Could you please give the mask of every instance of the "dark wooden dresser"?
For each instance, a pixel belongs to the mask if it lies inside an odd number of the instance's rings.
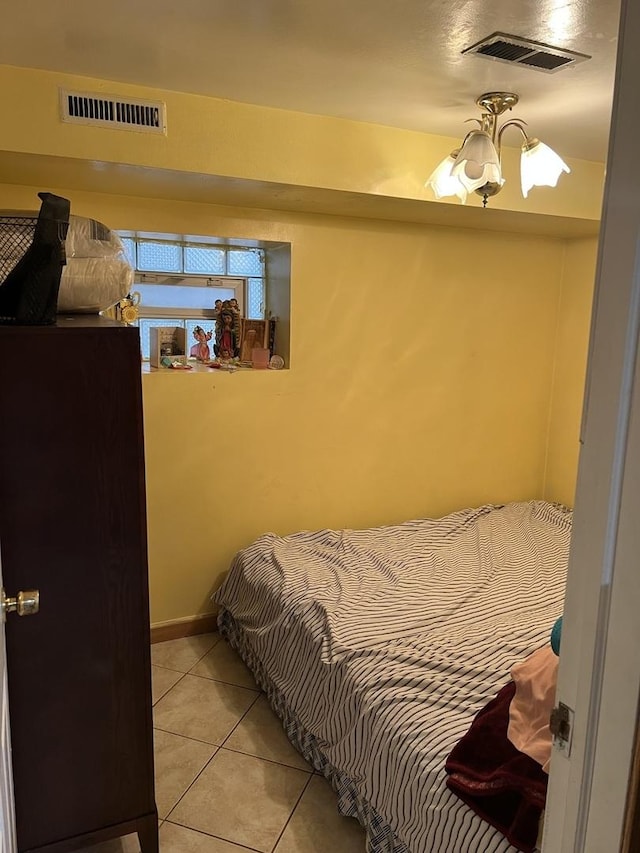
[[[139,331],[99,317],[59,318],[56,326],[0,327],[0,542],[4,587],[9,597],[21,590],[40,590],[40,610],[33,616],[8,615],[6,625],[9,696],[18,845],[20,853],[61,853],[136,831],[144,853],[158,852],[158,831],[154,792],[144,464]]]

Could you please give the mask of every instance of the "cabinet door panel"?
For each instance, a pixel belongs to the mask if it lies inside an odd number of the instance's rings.
[[[40,589],[41,609],[37,615],[7,623],[7,649],[18,843],[22,851],[135,818],[153,810],[152,761],[146,533],[139,355],[137,332],[120,327],[78,327],[70,329],[44,328],[25,330],[22,337],[0,329],[0,391],[3,415],[0,427],[0,536],[6,589]]]

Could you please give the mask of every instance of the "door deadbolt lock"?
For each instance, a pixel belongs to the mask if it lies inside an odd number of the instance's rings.
[[[25,616],[37,614],[39,610],[40,597],[39,590],[34,590],[20,591],[16,597],[7,597],[3,587],[0,593],[0,609],[2,616],[2,621],[4,621],[7,613],[17,612],[19,616]]]

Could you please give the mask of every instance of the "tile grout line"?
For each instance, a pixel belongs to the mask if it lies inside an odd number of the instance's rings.
[[[191,669],[185,672],[177,670],[171,670],[165,667],[158,667],[174,673],[180,673],[180,678],[159,697],[153,703],[153,707],[164,698],[187,676],[203,679],[207,681],[212,681],[218,684],[234,687],[251,692],[256,693],[258,697],[262,695],[262,691],[257,686],[254,688],[236,684],[207,676],[202,676],[191,671],[200,663],[200,661],[218,644],[216,644],[203,655],[204,656],[194,663]],[[157,666],[155,663],[151,666]]]
[[[237,684],[208,676],[201,675],[193,672],[193,671],[204,658],[221,642],[226,645],[230,649],[232,648],[224,638],[219,634],[218,639],[214,645],[196,662],[186,674],[192,675],[194,677],[202,678],[231,686],[238,687],[243,689],[254,690],[255,688]],[[246,665],[245,663],[244,665],[247,671],[253,678],[253,675]],[[261,692],[259,687],[257,692]],[[257,685],[254,677],[254,683]]]
[[[200,678],[208,681],[212,681],[230,686],[236,687],[241,689],[248,690],[255,692],[261,692],[258,687],[248,687],[244,685],[238,685],[233,682],[229,681],[224,681],[218,678],[214,678],[210,676],[202,675],[190,671],[184,674],[196,678]]]
[[[153,721],[153,729],[180,737],[184,737],[189,740],[215,748],[213,753],[170,809],[163,820],[172,823],[168,819],[205,770],[209,765],[221,747],[219,744],[213,744],[163,729],[155,725],[155,721]],[[186,672],[182,672],[181,677],[157,700],[158,702],[172,691],[186,676],[190,674],[191,670]],[[202,655],[193,665],[191,669],[195,668],[201,660],[209,654],[222,639],[218,634],[218,640],[206,651]],[[232,732],[261,695],[256,691],[256,695],[253,700],[236,725],[232,728]],[[197,832],[191,827],[185,827]],[[225,739],[229,738],[230,732]]]
[[[287,819],[281,831],[276,840],[271,852],[274,853],[301,800],[313,777],[313,773],[305,770],[299,771],[308,773],[308,778]],[[267,695],[261,690],[256,699],[227,736],[220,748],[225,748],[224,746],[246,715],[256,703],[261,695]],[[232,749],[226,748],[230,752],[240,752],[240,754],[246,754]],[[278,762],[270,762],[281,766],[288,767],[288,765],[283,765]],[[261,759],[256,756],[248,756],[262,760],[271,761],[268,759]],[[298,768],[289,768],[292,769],[300,769]]]
[[[314,775],[309,773],[309,777],[293,807],[289,816],[282,830],[278,836],[274,845],[270,853],[275,853],[280,842],[288,826],[310,783]]]
[[[198,678],[205,681],[232,687],[249,692],[254,693],[258,696],[262,695],[262,691],[256,686],[256,688],[250,688],[235,684],[231,682],[226,682],[206,676],[202,676],[191,672],[181,673],[181,677],[169,688],[163,694],[159,699],[157,699],[155,704],[165,697],[172,690],[186,677],[194,678]],[[174,672],[178,675],[178,672],[171,670]]]
[[[262,853],[262,852],[222,836],[217,836],[205,831],[193,827],[187,824],[178,823],[175,819],[171,820],[171,815],[185,796],[217,754],[222,747],[216,747],[216,751],[206,763],[188,787],[168,813],[167,817],[163,818],[163,823],[167,823],[183,827],[197,833],[224,841],[227,843],[242,847],[256,853]],[[273,853],[280,841],[296,810],[313,777],[313,773],[305,771],[300,772],[307,772],[308,778],[290,813],[270,852]],[[286,767],[288,765],[280,765]]]
[[[168,819],[205,770],[206,769],[222,747],[221,745],[210,744],[211,746],[215,746],[215,751],[199,772],[169,811],[165,819]],[[255,703],[259,697],[259,693],[247,710],[246,710],[233,728],[232,731],[234,730]],[[230,839],[222,839],[228,841]],[[232,733],[230,732],[227,737]]]
[[[172,672],[181,674],[179,681],[186,675],[193,677],[200,678],[229,686],[260,693],[262,692],[254,680],[255,687],[249,687],[219,678],[212,677],[207,675],[202,675],[193,671],[210,652],[221,642],[225,642],[221,636],[218,641],[199,658],[192,665],[189,670],[178,670],[158,664],[152,663],[152,666]],[[179,683],[177,682],[164,693],[162,698]]]
[[[212,835],[214,834],[201,830],[195,830],[189,826],[165,819],[163,822],[186,829],[197,834],[225,842],[227,844],[231,844],[245,850],[250,851],[250,853],[262,853],[264,852],[237,842],[232,842],[220,836]]]
[[[220,745],[214,744],[184,735],[180,735],[155,726],[158,730],[194,741],[214,748],[214,752],[175,803],[169,810],[163,821],[175,825],[180,826],[205,836],[215,838],[233,844],[237,842],[197,830],[187,825],[180,824],[169,819],[173,813],[213,760],[221,749],[231,753],[243,755],[289,769],[297,770],[308,775],[306,782],[272,848],[272,853],[275,851],[313,777],[313,771],[290,766],[274,760],[253,755],[224,746],[262,695],[267,695],[262,691],[244,687],[193,673],[193,669],[210,653],[223,638],[219,635],[218,639],[192,666],[187,672],[182,672],[181,676],[157,701],[165,697],[188,675],[247,690],[257,693],[252,702],[226,736]],[[236,845],[256,853],[261,852],[243,845]]]
[[[175,683],[170,687],[160,696],[152,703],[152,708],[156,706],[158,702],[159,702],[175,687],[181,682],[187,673],[182,673]],[[168,670],[174,672],[176,671],[170,670]]]
[[[222,639],[221,635],[218,632],[218,638],[208,650],[196,661],[191,668],[192,669],[200,663],[218,644]]]
[[[313,775],[323,775],[312,769],[308,769],[311,765],[303,768],[274,759],[248,752],[240,749],[203,740],[154,725],[153,730],[175,736],[195,743],[214,748],[217,751],[223,749],[228,752],[245,756],[286,768]],[[224,741],[226,742],[233,732],[231,732]]]
[[[265,761],[289,769],[297,770],[304,773],[308,773],[314,776],[314,771],[306,768],[302,768],[273,759],[247,752],[240,749],[226,746],[220,746],[219,748],[232,753],[254,758],[258,760]]]
[[[171,822],[169,819],[174,811],[202,774],[209,765],[219,750],[220,747],[216,745],[209,745],[214,746],[215,750],[185,790],[174,804],[169,810],[166,816],[163,820]],[[186,828],[192,829],[194,831],[200,831],[188,826]]]
[[[184,670],[180,670],[159,664],[155,663],[151,663],[152,668],[161,669],[168,672],[178,673],[182,675],[187,674]]]
[[[192,741],[192,742],[217,748],[218,749],[222,747],[220,745],[212,742],[199,739],[189,735],[187,735],[166,729],[158,725],[153,726],[154,731],[159,731],[165,733],[188,740]]]
[[[214,632],[217,634],[218,638],[194,663],[189,670],[177,670],[170,667],[155,663],[151,661],[151,666],[156,666],[163,669],[167,669],[174,672],[182,672],[183,675],[188,674],[205,656],[209,654],[218,643],[222,640],[222,636],[218,632]],[[176,640],[170,640],[166,642],[176,642]],[[177,638],[180,639],[189,639],[187,638]],[[202,635],[193,635],[197,637]],[[159,646],[163,644],[155,644]],[[153,650],[153,643],[151,647]]]
[[[229,732],[222,742],[221,749],[227,741],[235,731],[259,699],[261,694],[258,692],[256,696],[251,704],[247,709]]]

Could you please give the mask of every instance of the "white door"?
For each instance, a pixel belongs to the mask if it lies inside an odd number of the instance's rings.
[[[640,356],[638,348],[640,321],[640,170],[638,166],[640,51],[640,2],[623,0],[616,82],[600,242],[579,467],[560,660],[557,699],[575,711],[570,755],[553,748],[543,846],[544,853],[614,853],[620,849],[640,687],[640,410]]]
[[[5,643],[4,622],[2,613],[0,613],[0,853],[17,853],[14,819],[13,789],[11,763],[11,751],[9,731],[9,719]],[[2,589],[2,573],[0,564],[0,589]]]

